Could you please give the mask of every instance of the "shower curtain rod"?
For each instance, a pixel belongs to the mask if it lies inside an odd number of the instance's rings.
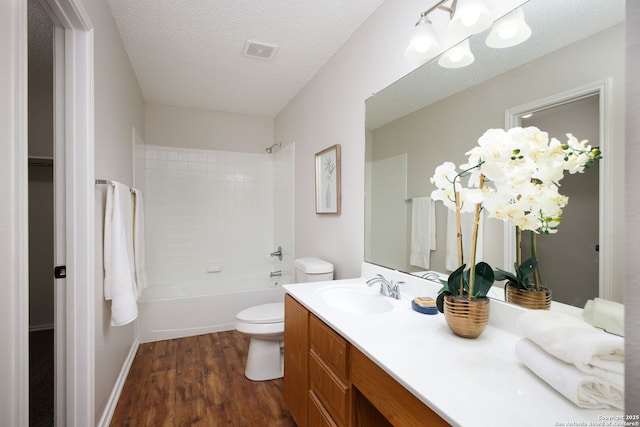
[[[96,185],[115,185],[116,181],[101,179],[96,179],[95,182]],[[130,192],[135,194],[137,190],[133,188],[129,187],[128,187]]]

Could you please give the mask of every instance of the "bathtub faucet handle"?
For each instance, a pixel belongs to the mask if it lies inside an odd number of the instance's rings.
[[[273,257],[278,257],[279,260],[282,261],[282,247],[280,246],[278,246],[277,250],[274,252],[270,253],[270,256]]]
[[[270,272],[270,278],[277,277],[281,276],[282,275],[282,271],[280,270],[276,271],[274,271]]]

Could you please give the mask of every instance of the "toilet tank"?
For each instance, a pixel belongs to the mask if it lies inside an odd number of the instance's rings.
[[[295,267],[295,273],[294,277],[296,283],[312,282],[333,280],[333,265],[330,263],[321,259],[313,257],[296,259],[294,263]]]

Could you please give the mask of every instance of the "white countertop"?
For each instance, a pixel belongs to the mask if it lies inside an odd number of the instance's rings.
[[[460,338],[450,331],[442,314],[426,315],[412,310],[410,301],[415,296],[431,296],[434,300],[441,285],[365,263],[361,278],[323,282],[283,285],[287,292],[364,353],[417,397],[452,425],[477,427],[522,426],[538,427],[568,425],[605,425],[605,419],[622,422],[623,411],[581,409],[557,392],[516,360],[514,348],[520,338],[515,331],[516,317],[525,310],[499,301],[491,301],[490,323],[481,336],[475,339]],[[366,288],[366,279],[373,278],[377,272],[390,279],[408,282],[400,286],[404,293],[400,301],[383,296],[395,305],[391,311],[380,314],[355,314],[335,309],[318,297],[318,289],[339,284],[357,284]],[[370,291],[377,292],[379,286],[374,286]]]

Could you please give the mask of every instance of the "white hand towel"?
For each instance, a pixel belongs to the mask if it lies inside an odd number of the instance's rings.
[[[456,270],[460,265],[458,259],[457,225],[456,216],[456,212],[451,209],[447,209],[448,213],[447,220],[446,251],[445,266],[447,270],[452,271]],[[463,251],[464,263],[470,267],[471,246],[473,231],[474,213],[469,212],[465,212],[461,214],[461,227],[463,238]],[[484,211],[481,211],[479,222],[477,243],[476,250],[476,263],[483,261],[483,245]]]
[[[624,399],[624,388],[607,380],[584,373],[572,365],[552,356],[529,339],[521,339],[516,344],[515,352],[518,359],[534,373],[552,387],[581,408],[596,409],[607,409],[612,408],[623,409]]]
[[[587,301],[583,311],[583,319],[590,324],[596,327],[601,328],[608,332],[621,336],[624,336],[624,305],[616,302],[599,298],[594,298],[596,299]]]
[[[410,256],[410,264],[414,266],[423,267],[429,270],[430,258],[430,252],[436,249],[436,233],[435,210],[435,202],[429,197],[422,197],[412,199],[411,249]]]
[[[597,329],[580,319],[566,314],[541,310],[533,310],[522,315],[518,321],[518,328],[523,336],[530,339],[552,355],[566,362],[574,365],[581,371],[591,375],[606,379],[611,382],[621,386],[623,382],[624,368],[624,339]]]
[[[116,326],[125,325],[136,319],[138,314],[135,295],[135,277],[134,279],[132,240],[130,230],[132,212],[130,203],[131,199],[129,189],[121,184],[107,185],[107,197],[105,209],[104,250],[104,289],[105,299],[111,299],[111,325]]]
[[[134,210],[133,233],[133,248],[135,271],[137,298],[141,295],[144,288],[148,286],[146,271],[145,254],[144,214],[144,205],[142,192],[139,190],[134,190]]]

